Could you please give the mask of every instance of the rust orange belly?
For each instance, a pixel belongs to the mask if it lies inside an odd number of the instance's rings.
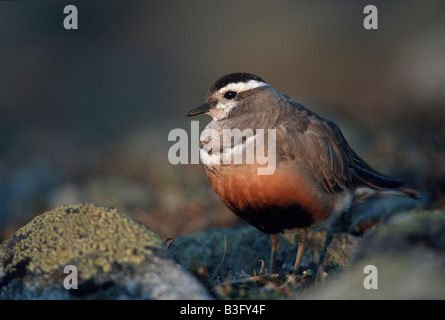
[[[277,169],[273,175],[257,175],[254,170],[246,170],[246,167],[226,168],[220,166],[217,170],[207,170],[207,175],[212,187],[224,203],[236,214],[260,230],[267,233],[278,233],[288,229],[307,227],[318,221],[325,219],[332,210],[332,206],[325,201],[323,193],[307,177],[298,175],[291,170],[285,170]]]

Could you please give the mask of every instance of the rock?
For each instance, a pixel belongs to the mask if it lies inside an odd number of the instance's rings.
[[[269,236],[250,226],[238,228],[224,228],[212,229],[185,236],[177,239],[171,252],[184,267],[192,269],[205,268],[209,278],[223,280],[227,275],[229,271],[233,274],[258,274],[263,264],[263,272],[268,271],[270,260],[270,248]],[[325,255],[324,267],[329,270],[336,264],[343,263],[357,244],[358,238],[346,233],[336,233],[328,248],[331,255]],[[284,274],[292,272],[297,252],[297,245],[293,234],[280,235],[280,244],[277,254],[277,271]],[[310,230],[307,248],[301,264],[302,268],[316,268],[322,255],[326,237],[326,231],[318,230]]]
[[[346,225],[342,226],[351,234],[360,235],[368,228],[385,221],[393,216],[415,209],[421,209],[427,205],[426,199],[422,201],[415,199],[400,197],[376,197],[367,200],[365,203],[353,207],[345,216],[348,220],[342,222]]]
[[[81,205],[61,206],[37,217],[0,245],[0,299],[209,299],[212,298],[197,280],[169,257],[164,244],[159,236],[138,222],[115,209],[92,204],[79,204]],[[71,272],[64,273],[64,268],[68,265],[74,265],[78,272],[78,289],[65,289],[64,280]]]
[[[350,266],[336,278],[307,294],[306,298],[311,299],[445,299],[445,211],[412,211],[407,213],[397,215],[392,217],[375,229],[367,232],[352,258]],[[371,264],[377,268],[377,289],[365,289],[364,284],[365,278],[372,273],[364,273],[364,267]]]

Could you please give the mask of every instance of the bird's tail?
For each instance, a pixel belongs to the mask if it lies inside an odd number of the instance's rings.
[[[355,176],[359,183],[359,185],[354,194],[356,199],[360,200],[364,200],[372,196],[389,196],[406,197],[416,199],[421,199],[420,193],[412,189],[404,187],[404,181],[380,173],[371,168],[368,164],[352,151],[353,155],[353,167]]]

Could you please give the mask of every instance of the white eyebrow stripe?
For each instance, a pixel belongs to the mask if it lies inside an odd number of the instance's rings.
[[[254,80],[250,80],[247,82],[229,83],[229,84],[222,88],[218,90],[218,93],[220,93],[228,91],[234,91],[238,92],[250,90],[256,88],[265,86],[269,86],[270,85],[266,83],[261,81]]]

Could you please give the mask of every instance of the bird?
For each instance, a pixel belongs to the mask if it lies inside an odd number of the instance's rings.
[[[225,205],[234,213],[261,231],[270,235],[271,251],[269,272],[274,272],[279,241],[279,234],[289,230],[299,231],[297,238],[298,246],[293,273],[299,270],[308,239],[308,228],[317,223],[346,212],[356,205],[374,196],[399,196],[419,199],[419,192],[403,187],[404,181],[377,172],[353,151],[337,125],[305,107],[252,73],[237,72],[222,76],[211,85],[206,97],[206,102],[188,112],[187,117],[203,114],[211,115],[212,119],[200,135],[200,153],[210,185]],[[265,165],[256,160],[250,163],[235,163],[231,161],[221,161],[221,155],[248,150],[248,145],[258,140],[258,133],[274,132],[275,151],[266,145],[266,152],[275,152],[275,165],[273,172],[268,174],[259,174],[259,169]],[[238,130],[245,133],[248,129],[252,131],[253,135],[227,141],[214,136],[215,132],[222,137],[227,130]]]

